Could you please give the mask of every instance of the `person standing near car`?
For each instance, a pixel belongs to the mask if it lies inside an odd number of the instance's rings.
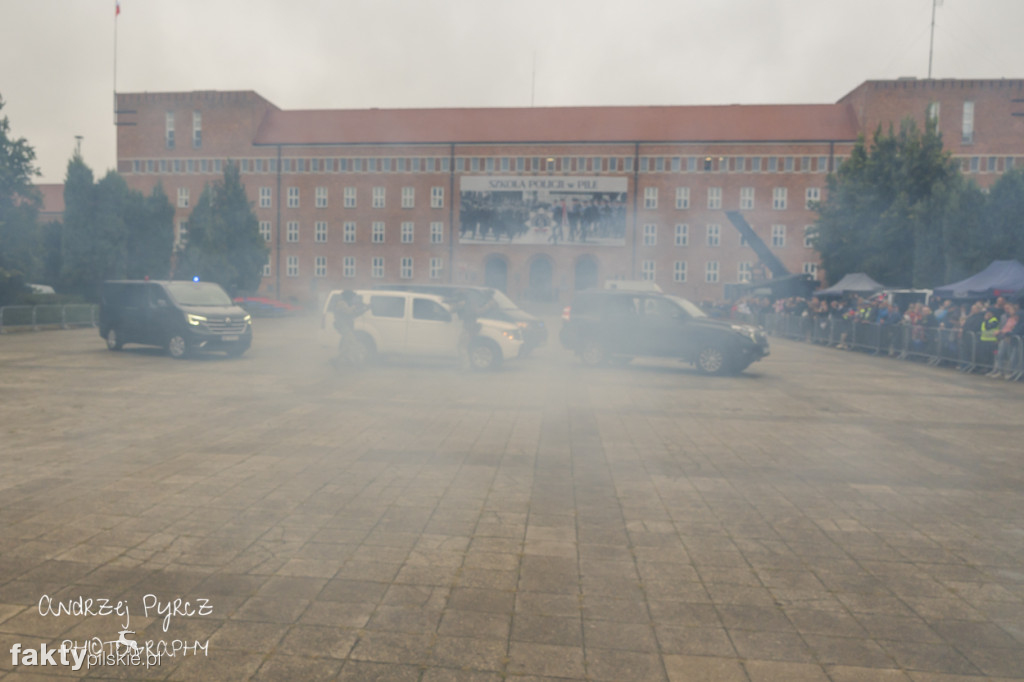
[[[481,329],[478,319],[496,306],[493,296],[493,290],[487,289],[479,299],[459,291],[453,301],[453,310],[462,322],[462,329],[459,336],[458,347],[458,356],[463,367],[470,367],[469,350],[473,342],[478,336]]]
[[[354,364],[353,358],[357,341],[355,334],[354,325],[356,318],[363,314],[368,308],[359,296],[352,290],[345,290],[335,300],[332,307],[334,315],[334,326],[340,335],[338,353],[332,363],[337,369],[346,364]]]

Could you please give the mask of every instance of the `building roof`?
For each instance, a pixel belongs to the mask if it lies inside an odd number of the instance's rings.
[[[855,141],[859,130],[854,113],[848,104],[814,104],[810,105],[759,105],[513,108],[321,110],[267,111],[254,140],[255,145],[512,143],[553,142],[716,142]]]

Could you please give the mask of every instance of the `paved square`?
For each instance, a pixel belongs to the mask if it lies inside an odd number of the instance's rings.
[[[467,373],[446,365],[391,362],[346,375],[331,370],[311,319],[257,320],[255,347],[244,358],[173,361],[152,348],[108,352],[94,330],[0,335],[0,680],[69,677],[192,680],[398,680],[481,682],[504,680],[943,682],[1024,677],[1024,385],[773,339],[773,355],[736,378],[707,378],[669,362],[590,370],[551,344],[496,373]],[[92,666],[28,665],[27,650],[65,640],[125,655],[85,657]],[[122,636],[143,646],[134,661],[127,645],[102,645]]]

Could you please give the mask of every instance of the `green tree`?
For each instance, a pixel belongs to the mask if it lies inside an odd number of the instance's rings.
[[[93,180],[93,174],[77,153],[69,162],[64,191],[65,214],[59,259],[51,254],[46,259],[48,263],[60,262],[62,289],[95,299],[99,283],[106,279],[139,278],[166,278],[169,274],[173,245],[173,208],[161,186],[157,186],[149,197],[129,188],[123,177],[112,171],[96,184]]]
[[[897,286],[932,286],[943,282],[950,269],[950,242],[956,235],[956,225],[948,226],[950,206],[958,206],[957,195],[963,188],[957,165],[943,148],[941,137],[931,120],[921,132],[913,121],[908,119],[901,123],[899,131],[883,135],[881,128],[877,129],[870,147],[862,137],[837,173],[829,176],[827,200],[816,207],[820,214],[812,237],[830,281],[834,282],[847,273],[861,271],[886,284]]]
[[[992,187],[986,204],[983,227],[968,244],[968,254],[974,256],[973,265],[979,268],[986,266],[993,260],[1014,258],[1024,262],[1024,169],[1016,169],[1004,174]]]
[[[268,251],[258,229],[258,221],[248,199],[236,164],[227,164],[222,180],[206,187],[190,216],[188,226],[188,238],[185,248],[177,255],[176,278],[189,278],[198,276],[202,279],[219,283],[232,295],[257,290],[261,279],[261,273]]]
[[[12,139],[8,117],[4,116],[0,118],[0,302],[10,301],[23,292],[25,279],[37,270],[36,257],[38,234],[36,226],[41,197],[31,180],[40,174],[34,163],[36,153],[24,138]],[[0,97],[0,112],[5,102]]]

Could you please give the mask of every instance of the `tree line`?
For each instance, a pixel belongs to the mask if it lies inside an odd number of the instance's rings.
[[[241,181],[237,165],[228,163],[221,180],[207,185],[188,218],[188,239],[176,247],[174,237],[174,207],[159,183],[148,196],[129,187],[121,175],[112,170],[98,181],[77,151],[69,161],[64,186],[64,220],[40,222],[42,196],[32,180],[40,175],[35,165],[35,151],[24,138],[13,138],[6,115],[0,118],[0,305],[26,300],[28,282],[51,284],[61,294],[90,301],[97,300],[99,282],[110,279],[189,279],[195,276],[219,283],[232,295],[257,289],[268,251],[258,229],[258,222]],[[5,104],[0,97],[0,113]]]
[[[941,135],[931,119],[922,130],[909,118],[896,129],[891,126],[885,134],[880,126],[870,140],[860,138],[848,159],[829,177],[826,199],[812,206],[820,215],[812,230],[812,242],[820,256],[829,284],[852,272],[863,272],[887,286],[933,288],[975,274],[995,260],[1017,259],[1024,262],[1024,167],[1005,171],[989,190],[984,190],[961,172],[961,164],[943,147]]]

